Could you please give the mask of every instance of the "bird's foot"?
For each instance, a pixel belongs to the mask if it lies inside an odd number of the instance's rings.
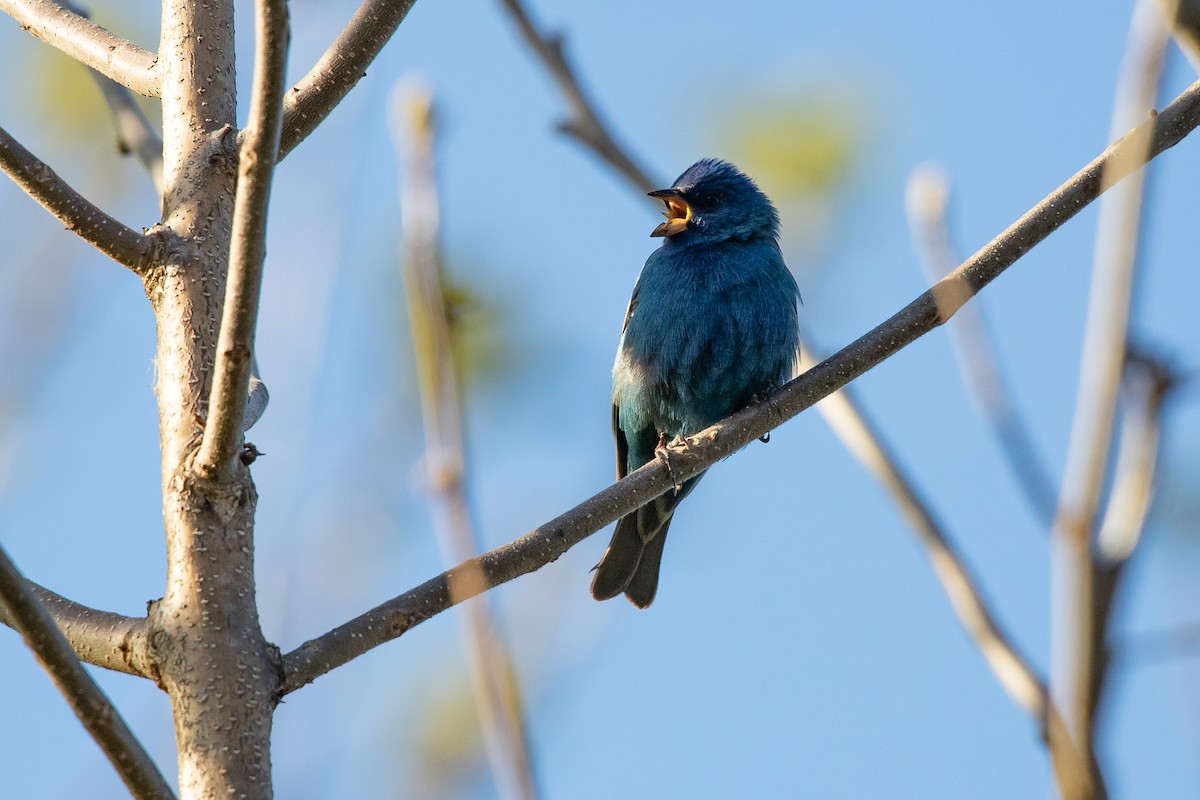
[[[759,392],[754,393],[751,397],[751,404],[757,404],[763,402],[768,403],[778,419],[782,422],[783,418],[782,412],[774,400],[774,396],[779,387],[772,383]],[[770,431],[759,437],[759,441],[767,444],[770,440]]]
[[[677,496],[681,489],[681,485],[677,478],[671,458],[670,449],[672,447],[686,446],[686,440],[680,435],[669,441],[666,434],[661,434],[655,450],[655,457],[664,461],[666,465],[670,479],[672,483],[673,495]]]

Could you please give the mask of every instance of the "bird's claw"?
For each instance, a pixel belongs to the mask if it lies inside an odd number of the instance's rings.
[[[678,446],[685,443],[683,436],[677,436],[668,443],[666,434],[662,434],[655,450],[655,457],[661,459],[665,462],[672,485],[673,495],[677,496],[682,488],[677,478],[672,461],[669,448],[673,446]]]
[[[757,404],[763,402],[767,402],[779,420],[783,422],[783,415],[774,399],[774,396],[779,387],[772,383],[759,392],[752,394],[751,399],[751,404]],[[758,438],[760,442],[767,443],[770,441],[770,430],[762,436]]]

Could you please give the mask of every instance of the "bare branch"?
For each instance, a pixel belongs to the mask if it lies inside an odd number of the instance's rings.
[[[1168,20],[1174,36],[1194,68],[1200,71],[1200,0],[1156,0]]]
[[[520,538],[438,576],[294,650],[285,657],[284,694],[292,691],[375,647],[400,635],[465,598],[450,595],[449,583],[468,571],[481,570],[487,583],[476,591],[497,586],[552,562],[584,538],[758,438],[845,385],[945,321],[965,302],[1119,179],[1117,169],[1126,174],[1140,166],[1124,161],[1137,137],[1152,131],[1152,149],[1141,158],[1146,159],[1174,145],[1200,124],[1200,84],[1195,83],[1143,129],[1115,143],[949,275],[883,323],[785,386],[767,402],[753,405],[687,440],[687,446],[673,451],[670,471],[661,459],[652,462],[584,502]],[[1108,171],[1102,184],[1101,174],[1109,163],[1118,165]]]
[[[412,327],[426,441],[425,466],[432,495],[438,537],[447,565],[470,560],[480,549],[466,494],[466,464],[462,420],[438,242],[439,212],[434,150],[434,109],[428,88],[410,85],[395,92],[397,148],[406,151],[408,177],[401,189],[405,251],[403,274]],[[525,724],[519,702],[513,665],[499,636],[485,597],[463,605],[460,619],[487,755],[500,797],[533,800],[537,797]],[[487,582],[477,569],[462,576],[468,586],[450,583],[451,597],[476,595]]]
[[[258,0],[255,5],[256,39],[255,64],[248,124],[240,149],[239,172],[233,215],[228,277],[207,421],[195,465],[199,473],[223,483],[231,479],[243,440],[254,340],[266,247],[267,216],[273,173],[279,148],[289,35],[287,0]]]
[[[147,269],[153,248],[152,238],[132,230],[90,202],[70,186],[47,165],[27,150],[0,127],[0,166],[24,191],[41,204],[71,230],[102,252],[140,275]]]
[[[655,185],[645,170],[631,158],[628,150],[617,143],[588,98],[564,53],[562,37],[544,35],[534,23],[520,0],[502,0],[527,44],[534,52],[555,81],[571,109],[571,116],[559,126],[561,131],[581,142],[643,192],[649,192],[661,187]]]
[[[1097,539],[1097,556],[1109,565],[1127,561],[1138,544],[1150,508],[1162,430],[1162,406],[1167,393],[1174,384],[1174,378],[1167,366],[1145,354],[1133,352],[1128,355],[1125,371],[1126,398],[1117,452],[1115,474],[1109,502]]]
[[[365,0],[344,30],[335,40],[317,63],[286,95],[279,159],[283,159],[325,119],[365,74],[367,68],[375,59],[403,21],[416,0]]]
[[[154,763],[119,714],[76,657],[72,647],[6,552],[0,547],[0,612],[16,628],[57,685],[80,720],[109,759],[131,793],[140,800],[173,798],[173,793]]]
[[[1052,638],[1053,690],[1059,702],[1068,710],[1068,726],[1085,758],[1092,764],[1097,784],[1101,779],[1094,747],[1096,712],[1107,676],[1106,637],[1114,590],[1122,562],[1104,565],[1095,558],[1093,533],[1110,457],[1118,391],[1125,361],[1145,176],[1140,166],[1154,147],[1150,127],[1142,124],[1122,140],[1126,145],[1108,163],[1101,178],[1105,185],[1113,185],[1121,174],[1131,177],[1102,203],[1098,217],[1094,264],[1074,417],[1055,523],[1052,578],[1054,612],[1066,634]],[[1164,20],[1151,0],[1142,0],[1136,4],[1117,89],[1111,131],[1114,138],[1153,109],[1169,36]]]
[[[72,601],[31,581],[25,581],[27,588],[50,616],[71,646],[78,659],[86,663],[112,670],[142,677],[154,678],[148,647],[146,620],[98,610]],[[0,602],[0,623],[15,628],[18,624],[16,619]]]
[[[1012,469],[1032,508],[1048,527],[1052,523],[1055,509],[1055,488],[1037,454],[1033,439],[1009,392],[981,308],[967,305],[947,328],[965,386],[984,419],[991,425]],[[913,240],[927,279],[932,283],[942,278],[960,262],[951,241],[948,222],[949,184],[939,166],[927,164],[916,168],[910,176],[906,193],[906,208]]]
[[[1123,666],[1141,666],[1183,658],[1193,658],[1200,649],[1200,621],[1192,621],[1153,631],[1128,634],[1120,640],[1110,645],[1109,658]]]
[[[163,146],[162,141],[134,99],[132,91],[93,67],[86,67],[100,90],[112,114],[117,135],[118,147],[123,154],[132,153],[137,156],[149,173],[155,189],[161,200],[163,193]],[[70,0],[66,1],[64,9],[90,21],[90,14],[87,9]]]
[[[160,200],[164,191],[163,174],[163,143],[128,89],[97,71],[89,68],[90,73],[101,91],[112,114],[119,148],[124,152],[134,154],[147,170]]]
[[[157,70],[158,56],[116,35],[85,17],[50,0],[0,0],[0,10],[8,14],[31,33],[57,49],[141,95],[153,97],[160,97],[160,76]]]
[[[975,641],[1001,684],[1016,703],[1025,709],[1040,724],[1045,717],[1047,696],[1045,681],[1003,630],[982,594],[979,584],[915,487],[870,421],[864,417],[848,388],[825,397],[816,408],[854,456],[891,494],[923,546],[963,627]],[[806,353],[801,357],[806,361],[812,358]]]
[[[1039,728],[1056,731],[1047,738],[1068,749],[1054,762],[1060,785],[1086,785],[1091,796],[1098,796],[1087,765],[1073,746],[1060,711],[1051,701],[1045,680],[1002,628],[983,595],[979,583],[911,481],[905,474],[878,432],[857,406],[850,389],[846,388],[833,393],[816,404],[817,408],[836,435],[855,457],[889,492],[918,536],[962,626],[975,642],[999,682],[1013,700],[1028,712]],[[813,360],[806,351],[801,360]]]

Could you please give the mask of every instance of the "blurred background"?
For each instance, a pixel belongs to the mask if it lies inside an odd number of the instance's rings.
[[[470,498],[487,548],[512,539],[612,483],[609,371],[629,293],[648,252],[659,209],[555,128],[564,105],[496,1],[425,0],[336,113],[277,170],[257,350],[272,405],[249,437],[259,448],[258,588],[265,634],[285,651],[442,571],[421,470],[421,422],[399,266],[399,163],[390,133],[389,98],[400,76],[418,72],[437,94],[444,244],[465,363]],[[1035,724],[1005,694],[962,629],[898,510],[811,412],[714,469],[678,515],[654,608],[591,601],[588,572],[608,541],[605,530],[551,565],[489,594],[519,673],[539,782],[545,798],[879,797],[1052,797],[1052,773]],[[950,233],[963,256],[977,249],[1104,148],[1130,13],[1129,3],[815,3],[570,3],[539,0],[529,8],[546,28],[566,33],[569,55],[611,125],[665,185],[699,156],[721,156],[741,164],[777,202],[811,340],[829,353],[871,328],[926,288],[904,217],[905,182],[916,165],[935,160],[953,183]],[[154,318],[136,277],[90,250],[7,180],[0,200],[0,539],[29,578],[85,604],[136,616],[162,592],[164,563],[154,385]],[[288,697],[276,716],[273,762],[280,798],[490,798],[496,794],[485,766],[454,613],[447,613]],[[1114,798],[1196,798],[1200,782],[1200,396],[1186,383],[1169,399],[1159,489],[1145,541],[1127,572],[1114,622],[1115,665],[1101,721],[1100,752]],[[945,331],[937,330],[854,383],[858,395],[964,552],[1015,640],[1046,672],[1050,638],[1048,533],[967,396]],[[978,299],[1048,474],[1061,476],[1073,405],[1096,217],[1090,208],[1015,265]],[[0,123],[82,192],[136,229],[158,220],[157,199],[138,162],[117,155],[106,108],[84,69],[4,20],[0,22]],[[6,796],[28,798],[125,797],[120,781],[15,633],[0,633],[0,783]],[[1186,372],[1198,368],[1196,226],[1200,144],[1194,136],[1153,162],[1133,327],[1137,340]],[[174,737],[167,698],[147,681],[98,671],[99,681],[174,781]],[[290,82],[307,70],[357,7],[345,0],[294,0]],[[91,6],[98,22],[152,50],[159,31],[154,3],[114,0]],[[1167,100],[1196,77],[1173,50],[1164,83]],[[243,4],[239,35],[243,88],[248,83],[252,25]]]

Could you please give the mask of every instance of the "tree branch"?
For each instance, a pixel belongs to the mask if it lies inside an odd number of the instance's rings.
[[[134,99],[132,92],[126,87],[92,67],[87,67],[89,73],[100,90],[112,115],[119,150],[124,154],[132,153],[140,160],[150,175],[153,185],[161,200],[164,191],[163,174],[163,143]],[[90,14],[87,9],[71,1],[67,0],[64,9],[90,21]]]
[[[950,274],[883,323],[785,386],[770,401],[753,405],[687,440],[687,446],[673,451],[670,472],[663,461],[656,460],[523,537],[458,566],[303,645],[284,657],[284,693],[290,692],[379,645],[401,635],[423,621],[467,598],[449,595],[449,582],[472,570],[481,570],[486,582],[476,592],[499,585],[548,564],[589,535],[667,491],[677,481],[685,480],[772,430],[946,321],[965,302],[1119,179],[1141,165],[1125,160],[1131,151],[1140,152],[1143,161],[1176,144],[1200,123],[1200,85],[1197,81],[1151,122],[1115,143]],[[1149,131],[1153,135],[1149,154],[1130,145]],[[1111,164],[1103,182],[1100,174]]]
[[[90,202],[70,186],[47,165],[27,150],[4,130],[0,127],[0,167],[27,193],[60,220],[64,225],[105,254],[141,275],[148,267],[153,249],[152,237],[135,232]]]
[[[1096,793],[1088,765],[1068,735],[1062,714],[1050,698],[1046,682],[1002,628],[985,599],[978,582],[945,532],[870,422],[862,414],[847,388],[833,393],[818,403],[816,407],[845,446],[893,497],[922,544],[960,623],[975,642],[998,681],[1013,700],[1028,712],[1039,728],[1062,752],[1052,759],[1060,786],[1084,786],[1093,797]],[[812,360],[806,352],[801,360]]]
[[[403,275],[416,357],[426,444],[425,463],[439,543],[448,566],[473,557],[480,549],[466,494],[466,464],[460,397],[456,378],[439,245],[439,209],[434,156],[434,109],[428,88],[417,86],[395,92],[398,148],[405,152],[408,176],[401,189],[405,248]],[[525,723],[518,695],[515,670],[496,629],[488,603],[482,598],[464,605],[459,618],[487,755],[500,798],[536,799],[537,795]],[[469,586],[486,583],[478,570],[462,575],[468,586],[450,584],[451,596],[477,594]]]
[[[965,386],[984,419],[990,424],[1012,470],[1032,509],[1048,527],[1053,521],[1056,499],[1054,486],[1037,454],[1033,438],[1010,394],[980,307],[968,306],[947,328]],[[949,185],[941,169],[935,165],[924,165],[912,171],[906,193],[906,208],[913,240],[927,279],[931,283],[943,277],[958,264],[958,257],[951,243],[948,223]]]
[[[1167,365],[1144,353],[1130,352],[1126,358],[1125,373],[1126,397],[1110,499],[1097,539],[1098,556],[1104,563],[1113,564],[1123,562],[1129,558],[1139,542],[1151,504],[1160,443],[1162,438],[1162,416],[1164,400],[1177,381]]]
[[[975,641],[1000,683],[1016,703],[1025,709],[1040,725],[1045,718],[1047,695],[1045,681],[1004,631],[990,610],[977,581],[923,498],[919,494],[873,426],[862,414],[848,388],[830,395],[817,404],[817,409],[852,454],[884,487],[895,500],[926,551],[930,561],[964,629]],[[802,358],[809,360],[807,352]]]
[[[161,200],[164,188],[163,177],[163,143],[127,88],[97,71],[89,68],[91,74],[102,94],[112,114],[119,149],[124,153],[133,153],[147,170],[153,185]]]
[[[255,332],[266,249],[266,224],[273,173],[279,148],[289,35],[287,0],[258,0],[255,5],[256,41],[255,62],[249,118],[240,151],[238,180],[233,214],[228,277],[207,421],[196,461],[197,472],[222,483],[230,481],[243,440]]]
[[[160,96],[160,76],[157,70],[158,56],[114,34],[89,19],[50,0],[0,0],[0,11],[6,12],[24,28],[50,45],[141,95],[156,97]]]
[[[286,95],[279,158],[283,159],[323,121],[366,73],[366,69],[375,59],[403,21],[416,0],[365,0],[346,27],[312,68]]]
[[[149,654],[145,619],[128,617],[116,613],[101,611],[72,601],[27,579],[24,584],[49,615],[71,646],[78,659],[86,663],[127,674],[150,678],[155,677]],[[17,618],[0,603],[0,623],[16,629],[18,625]]]
[[[655,185],[645,170],[633,160],[626,149],[617,143],[589,100],[564,53],[562,37],[545,35],[537,28],[520,0],[501,0],[514,20],[522,37],[534,52],[555,81],[571,110],[571,116],[558,126],[561,131],[581,142],[643,192],[649,192],[661,187]]]
[[[140,800],[173,798],[173,793],[154,763],[119,714],[76,657],[72,647],[5,551],[0,547],[0,614],[16,628],[57,685],[82,723],[109,759],[131,793]]]
[[[1102,780],[1095,753],[1096,713],[1107,677],[1107,627],[1121,562],[1110,565],[1096,559],[1093,536],[1111,452],[1118,391],[1125,363],[1146,171],[1139,168],[1153,148],[1151,129],[1143,124],[1122,139],[1126,146],[1107,163],[1100,179],[1108,186],[1130,173],[1132,178],[1109,196],[1099,209],[1092,278],[1076,401],[1066,463],[1053,530],[1052,595],[1061,633],[1051,639],[1052,685],[1058,701],[1067,709],[1069,728],[1085,758],[1091,763],[1097,784]],[[1158,8],[1148,0],[1136,3],[1116,93],[1110,135],[1115,137],[1154,107],[1169,35]],[[1090,797],[1081,793],[1064,800]]]
[[[1194,68],[1200,71],[1200,0],[1156,0],[1168,20],[1174,36]]]

